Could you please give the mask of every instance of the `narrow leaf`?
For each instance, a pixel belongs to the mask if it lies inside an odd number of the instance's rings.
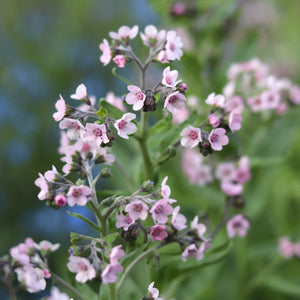
[[[100,232],[100,228],[97,225],[87,218],[77,213],[72,212],[68,211],[67,211],[69,215],[70,215],[79,219],[83,221],[87,224],[93,229],[96,231]]]
[[[117,67],[116,67],[112,69],[112,74],[119,79],[128,85],[132,85],[132,83],[130,81],[123,77],[117,74],[116,71]]]
[[[100,102],[101,107],[102,107],[107,110],[108,114],[113,118],[115,119],[119,119],[123,116],[124,112],[119,109],[106,101],[105,99],[101,99]]]

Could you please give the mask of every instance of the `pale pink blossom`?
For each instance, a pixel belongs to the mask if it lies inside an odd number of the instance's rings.
[[[128,213],[125,217],[123,214],[118,215],[120,214],[116,213],[116,217],[117,221],[116,224],[116,228],[120,228],[122,227],[126,232],[130,226],[136,222],[131,218],[129,214]]]
[[[261,99],[264,104],[264,108],[267,109],[276,109],[278,106],[280,102],[281,97],[279,92],[278,92],[274,90],[270,90],[263,92],[261,95]]]
[[[234,183],[226,181],[222,181],[224,182],[221,182],[221,188],[224,193],[229,196],[237,196],[242,194],[243,190],[243,185],[239,183]]]
[[[164,107],[172,113],[175,114],[176,112],[176,110],[180,110],[184,108],[186,99],[185,96],[178,91],[172,93],[167,96],[165,100]]]
[[[96,277],[96,271],[94,267],[91,264],[89,260],[83,257],[75,256],[69,256],[69,261],[67,265],[68,269],[73,273],[76,273],[75,279],[79,282],[83,283]]]
[[[120,249],[122,248],[122,245],[118,245],[118,246],[113,247],[109,255],[111,265],[112,264],[117,264],[119,259],[121,259],[125,254],[124,250]]]
[[[160,225],[155,225],[151,227],[150,238],[151,236],[152,241],[156,240],[163,241],[168,235],[166,230],[164,226]]]
[[[186,5],[183,3],[182,3],[178,2],[180,3],[175,3],[172,8],[172,13],[177,16],[184,14],[186,10]]]
[[[99,146],[103,143],[106,144],[110,142],[107,136],[106,132],[106,128],[105,124],[99,124],[87,123],[86,126],[86,131],[83,135],[83,137],[85,137],[87,141],[95,141],[98,147]]]
[[[217,151],[221,151],[224,145],[227,145],[229,142],[229,140],[227,136],[225,135],[226,131],[224,128],[215,128],[217,129],[213,129],[209,135],[208,139],[211,146],[213,150]]]
[[[240,237],[244,237],[247,233],[248,229],[249,229],[250,225],[249,221],[240,214],[239,214],[229,219],[226,226],[227,228],[227,233],[229,238],[232,238],[237,235]]]
[[[51,277],[51,274],[49,270],[47,269],[43,269],[44,278],[48,278],[47,279]]]
[[[63,119],[66,113],[67,109],[66,103],[65,102],[62,96],[60,94],[60,99],[56,101],[55,107],[57,110],[58,111],[53,114],[53,117],[55,121],[59,121]]]
[[[46,287],[46,282],[44,278],[44,271],[39,268],[35,268],[31,266],[25,266],[21,268],[18,268],[14,271],[17,273],[18,281],[23,282],[26,287],[27,291],[31,293],[36,293],[41,291],[45,289]]]
[[[289,104],[286,102],[280,102],[276,109],[276,113],[281,116],[286,114],[289,108]]]
[[[91,200],[92,196],[92,192],[90,188],[84,185],[80,185],[78,186],[71,186],[68,191],[67,196],[68,204],[69,206],[73,206],[76,204],[80,206],[82,206],[86,205],[87,202]]]
[[[161,224],[165,224],[168,220],[168,215],[170,215],[172,213],[173,209],[171,205],[169,203],[167,199],[161,199],[154,204],[150,210],[150,212],[152,215],[153,220]]]
[[[40,173],[39,174],[39,178],[36,179],[34,183],[37,186],[41,189],[38,195],[38,199],[40,200],[44,200],[47,199],[48,195],[49,189],[47,182],[44,176]]]
[[[223,92],[224,95],[229,98],[233,96],[235,92],[236,86],[235,87],[236,83],[233,81],[229,81],[224,87],[222,92]]]
[[[165,47],[166,51],[166,56],[168,60],[176,60],[177,58],[179,61],[183,54],[182,48],[183,46],[183,44],[180,37],[179,37],[175,31],[168,31],[167,34],[166,38],[167,42]]]
[[[196,229],[199,239],[200,237],[203,240],[205,240],[204,236],[203,236],[206,231],[206,226],[204,224],[200,223],[198,223],[199,219],[199,217],[197,216],[195,216],[191,223],[191,227],[192,229]]]
[[[47,181],[53,182],[55,179],[57,174],[58,174],[57,170],[54,165],[52,165],[52,169],[45,172],[44,176]]]
[[[185,107],[183,107],[183,108],[179,110],[175,110],[173,114],[172,115],[172,121],[174,125],[180,124],[186,120],[189,116],[190,114],[189,110]]]
[[[69,139],[78,139],[82,134],[84,130],[84,127],[80,121],[76,119],[64,118],[59,124],[60,129],[67,129],[67,135]]]
[[[132,134],[137,131],[137,126],[132,122],[130,122],[136,118],[136,115],[132,113],[125,113],[122,117],[121,119],[117,120],[114,122],[114,126],[117,130],[119,136],[125,139],[129,139],[128,135]]]
[[[243,184],[249,180],[250,180],[251,176],[251,173],[249,168],[244,167],[242,168],[238,168],[236,172],[235,181],[241,184]]]
[[[167,87],[169,87],[173,89],[176,89],[177,83],[178,85],[181,81],[182,80],[178,80],[177,82],[178,72],[177,70],[170,70],[170,66],[169,66],[164,69],[163,74],[162,84]]]
[[[237,131],[241,129],[242,116],[238,113],[234,111],[229,114],[229,120],[228,118],[229,126],[230,130],[233,132]]]
[[[64,196],[65,195],[59,194],[55,196],[54,200],[56,205],[59,205],[57,206],[62,207],[66,205],[67,201],[66,197]]]
[[[294,253],[299,259],[300,257],[300,242],[298,242],[294,244]]]
[[[163,50],[159,52],[157,56],[157,60],[162,63],[169,63],[169,62],[166,51],[164,50]]]
[[[213,181],[211,167],[212,166],[200,164],[202,165],[194,166],[196,170],[195,171],[193,179],[192,176],[190,179],[192,183],[195,183],[202,187],[209,183]]]
[[[216,167],[215,177],[221,181],[223,182],[226,181],[226,182],[234,180],[236,176],[236,172],[237,170],[234,164],[230,162],[224,162],[226,163],[222,163],[218,164],[217,169]]]
[[[180,207],[181,206],[176,206],[173,211],[172,218],[172,224],[176,229],[180,231],[186,228],[186,221],[187,221],[185,216],[184,215],[179,213]]]
[[[28,253],[29,253],[30,249],[34,247],[34,243],[32,239],[26,239],[25,243],[21,243],[16,246],[12,247],[9,251],[12,258],[18,262],[19,264],[23,266],[31,264],[30,263],[30,257]]]
[[[170,202],[174,202],[175,201],[170,201],[169,200],[172,200],[170,199],[169,198],[171,193],[171,189],[170,188],[166,183],[168,179],[168,176],[165,176],[161,184],[161,188],[160,191],[163,198],[167,200],[169,201]]]
[[[237,96],[228,97],[226,102],[225,109],[228,112],[233,112],[233,111],[237,113],[241,114],[244,109],[243,99],[239,96],[235,95]]]
[[[116,55],[113,59],[113,60],[117,65],[120,68],[124,68],[126,63],[126,59],[124,55]]]
[[[126,205],[124,210],[128,213],[132,220],[136,221],[139,217],[141,220],[145,220],[147,218],[148,214],[149,207],[143,201],[139,200],[136,200]]]
[[[225,102],[226,100],[225,96],[220,94],[221,95],[215,95],[215,93],[211,93],[207,98],[205,101],[208,105],[213,106],[215,106],[223,108],[225,106]]]
[[[111,91],[107,93],[105,99],[107,102],[113,105],[122,111],[125,111],[125,106],[124,106],[122,98],[120,97],[115,96],[113,92],[112,93]]]
[[[191,258],[196,257],[197,261],[203,259],[204,255],[203,253],[205,249],[205,247],[204,243],[202,243],[199,248],[198,250],[195,244],[193,244],[189,245],[183,252],[181,257],[184,262],[188,261],[187,260],[187,258]]]
[[[140,110],[144,105],[144,102],[146,98],[146,96],[141,90],[139,87],[132,85],[130,85],[127,87],[130,92],[131,93],[128,93],[125,99],[125,100],[128,104],[133,105],[133,110],[138,111],[136,110]]]
[[[215,128],[219,126],[220,125],[220,121],[218,117],[214,114],[210,114],[208,117],[209,122],[212,126],[213,127]]]
[[[114,32],[109,32],[109,36],[113,39],[118,40],[122,40],[122,39],[126,40],[126,41],[130,39],[131,40],[135,38],[138,32],[138,28],[139,29],[137,25],[133,26],[131,30],[128,26],[123,26],[119,28],[118,33]]]
[[[77,88],[75,94],[73,94],[70,96],[72,99],[79,100],[83,100],[87,99],[88,95],[87,94],[87,89],[85,85],[84,84],[80,84]]]
[[[294,246],[293,244],[288,237],[284,236],[279,239],[279,252],[283,257],[287,259],[292,257],[294,254]]]
[[[42,241],[38,244],[36,244],[35,248],[39,250],[42,250],[47,252],[50,251],[48,252],[53,252],[57,250],[60,246],[60,244],[59,243],[53,244],[51,242],[44,240]]]
[[[154,281],[148,286],[148,290],[150,294],[150,295],[152,298],[152,300],[162,300],[162,298],[158,298],[159,294],[159,290],[156,288],[154,288]]]
[[[111,52],[111,50],[108,42],[105,38],[102,43],[99,46],[100,50],[104,53],[100,56],[100,60],[104,65],[105,66],[109,63],[112,57]]]
[[[257,96],[248,98],[247,103],[249,105],[252,112],[256,112],[261,111],[265,109],[265,104],[263,100],[262,99],[261,95]]]
[[[189,125],[189,126],[182,130],[182,131],[180,134],[181,138],[182,137],[180,142],[182,146],[188,148],[192,148],[196,146],[202,141],[201,132],[200,128],[196,128]]]
[[[149,25],[145,27],[145,33],[140,33],[141,38],[143,41],[144,45],[148,46],[149,47],[157,47],[161,45],[165,40],[166,35],[166,31],[164,30],[158,31],[156,27],[152,25]]]
[[[293,85],[290,90],[290,98],[291,102],[297,105],[300,104],[300,87],[295,85]]]
[[[61,131],[60,132],[60,145],[58,149],[58,153],[62,155],[65,154],[65,151],[68,146],[69,146],[70,142],[70,141],[66,133],[67,132]]]
[[[57,287],[53,286],[55,287],[52,287],[50,297],[47,298],[47,300],[70,300],[69,296],[67,294],[60,292],[60,291]]]
[[[116,282],[117,278],[117,274],[123,271],[123,267],[118,263],[116,264],[109,264],[106,266],[101,274],[101,278],[103,283],[105,284],[112,283]]]

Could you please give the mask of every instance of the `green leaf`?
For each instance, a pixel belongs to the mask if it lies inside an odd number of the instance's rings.
[[[112,69],[112,74],[119,79],[128,85],[132,85],[132,83],[130,81],[123,77],[117,74],[116,71],[117,67],[116,67]]]
[[[70,215],[79,219],[83,221],[87,224],[93,229],[98,232],[100,232],[100,229],[97,225],[87,218],[77,213],[72,212],[68,211],[67,211],[69,215]]]
[[[147,135],[148,137],[152,137],[151,136],[164,133],[171,129],[173,127],[172,122],[172,116],[173,115],[169,114],[167,116],[160,120],[148,130]]]
[[[101,99],[100,102],[101,107],[103,107],[108,113],[111,117],[115,119],[120,119],[123,115],[125,113],[116,107],[107,102],[105,99]]]
[[[101,119],[106,117],[107,115],[107,111],[104,107],[100,107],[99,111],[97,111],[97,114]]]
[[[171,146],[169,147],[168,147],[164,155],[161,157],[159,159],[156,163],[158,165],[162,164],[169,160],[171,158],[175,156],[177,152],[176,151],[175,147]]]
[[[111,234],[110,234],[104,237],[103,239],[106,243],[111,244],[112,244],[115,239],[116,239],[119,234],[120,233],[116,232]]]

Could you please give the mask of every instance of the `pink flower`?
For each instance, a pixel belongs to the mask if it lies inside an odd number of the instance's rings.
[[[52,287],[50,297],[49,296],[48,300],[70,300],[69,296],[67,294],[60,292],[60,291],[56,286]]]
[[[243,185],[238,183],[234,183],[226,181],[223,181],[221,184],[221,188],[224,193],[229,196],[237,196],[242,194],[243,190]]]
[[[84,84],[80,84],[77,88],[75,94],[73,94],[70,96],[72,99],[79,100],[83,100],[87,99],[88,95],[87,94],[87,90],[85,85]]]
[[[182,81],[180,80],[177,81],[178,73],[178,71],[176,70],[170,71],[170,67],[169,66],[164,69],[163,74],[162,84],[173,89],[176,89],[176,85]]]
[[[215,106],[223,108],[225,105],[226,97],[225,99],[224,95],[215,95],[215,93],[211,93],[205,101],[208,105],[213,106]]]
[[[223,182],[226,181],[226,182],[234,180],[236,175],[236,168],[234,164],[230,162],[225,162],[227,163],[222,163],[218,164],[217,169],[216,167],[215,177],[221,181]]]
[[[287,102],[281,102],[276,109],[276,113],[281,116],[282,115],[286,114],[287,110],[288,112],[289,106]]]
[[[87,123],[86,126],[86,130],[87,130],[83,135],[83,137],[85,137],[87,141],[95,141],[97,145],[98,146],[102,145],[100,144],[102,143],[106,144],[109,143],[109,140],[106,134],[106,128],[105,124],[99,124]]]
[[[296,256],[300,258],[300,242],[298,242],[294,244],[294,253]]]
[[[151,236],[152,241],[156,240],[163,241],[168,235],[164,226],[160,225],[155,225],[151,227],[150,238]]]
[[[77,273],[75,277],[76,281],[83,283],[96,277],[96,271],[94,267],[91,264],[89,260],[83,257],[75,256],[69,256],[69,261],[67,265],[68,269],[73,273]]]
[[[52,182],[55,180],[57,174],[58,174],[57,170],[54,165],[52,165],[52,169],[47,171],[46,171],[44,175],[46,180]]]
[[[136,220],[139,218],[142,220],[144,220],[147,218],[148,214],[148,209],[149,211],[148,205],[146,205],[143,201],[139,200],[136,200],[130,203],[125,206],[125,212],[127,212],[131,218],[131,219],[135,221]]]
[[[99,46],[100,50],[104,53],[100,56],[100,60],[104,65],[105,66],[109,63],[112,57],[111,54],[111,50],[108,42],[105,38],[102,43]]]
[[[176,206],[173,211],[172,218],[172,224],[176,229],[180,231],[186,228],[186,217],[184,215],[180,214],[179,215],[180,206]]]
[[[56,205],[59,205],[57,206],[62,207],[66,205],[67,201],[66,197],[64,195],[60,194],[56,195],[54,200]]]
[[[46,287],[46,282],[44,278],[44,271],[39,268],[34,268],[30,266],[24,266],[23,268],[19,268],[15,269],[16,274],[17,272],[18,280],[21,282],[25,285],[27,290],[31,293],[36,293],[41,291],[45,289]]]
[[[102,282],[105,284],[112,283],[116,282],[117,278],[117,274],[123,271],[123,267],[118,263],[116,264],[108,264],[105,268],[101,274]]]
[[[175,111],[172,115],[172,121],[174,125],[175,125],[179,124],[183,122],[188,118],[190,113],[189,114],[189,110],[185,107],[183,107],[183,108],[179,110],[175,110]]]
[[[125,111],[125,109],[122,98],[120,97],[115,96],[113,92],[108,92],[106,95],[105,100],[109,103],[113,105],[122,111]]]
[[[150,210],[150,212],[152,215],[153,220],[161,224],[165,224],[168,220],[168,215],[170,215],[172,213],[173,209],[171,205],[169,203],[167,199],[161,199],[154,204]]]
[[[124,55],[116,55],[113,59],[113,60],[117,65],[120,68],[124,68],[126,63],[126,59]]]
[[[228,237],[231,238],[232,238],[236,235],[238,235],[240,237],[242,237],[246,235],[250,225],[249,221],[242,216],[244,215],[239,214],[235,216],[228,221],[226,226],[227,228]]]
[[[178,2],[180,3],[175,3],[173,7],[172,8],[172,13],[177,16],[184,14],[186,11],[186,5],[183,3]]]
[[[166,51],[164,50],[163,50],[159,52],[157,56],[157,60],[162,63],[169,63],[169,62]]]
[[[183,44],[180,38],[176,33],[175,31],[168,31],[167,34],[166,41],[167,39],[166,48],[166,56],[168,60],[176,60],[177,58],[179,61],[183,54],[182,48],[183,46]]]
[[[166,35],[166,31],[164,30],[158,32],[155,26],[151,25],[149,25],[145,27],[145,33],[140,33],[140,35],[143,41],[144,45],[145,45],[149,47],[157,47],[161,45],[165,40]]]
[[[195,170],[194,177],[191,177],[190,179],[192,183],[195,183],[202,187],[209,183],[213,181],[212,173],[211,171],[211,167],[208,165],[203,165],[201,164],[197,166],[196,165]]]
[[[79,120],[67,118],[64,118],[59,124],[60,129],[67,129],[67,134],[68,138],[73,139],[77,139],[80,137],[84,130],[84,127]]]
[[[203,253],[205,249],[205,245],[206,244],[202,243],[198,250],[195,244],[192,244],[187,247],[182,254],[181,259],[182,257],[182,261],[186,262],[187,260],[187,258],[191,258],[196,257],[197,261],[202,260],[204,256]]]
[[[118,245],[118,246],[113,247],[109,255],[111,264],[117,264],[119,259],[121,259],[125,254],[125,252],[121,249],[122,247],[122,245]]]
[[[129,139],[128,135],[133,133],[136,132],[137,128],[137,127],[134,123],[130,122],[136,118],[136,115],[132,113],[127,113],[123,115],[121,119],[115,121],[114,123],[114,127],[117,129],[118,133],[119,136],[125,139]]]
[[[222,146],[227,145],[229,141],[228,137],[225,135],[226,131],[225,129],[221,128],[215,128],[217,129],[213,129],[209,135],[208,139],[211,145],[212,149],[213,149],[216,151],[220,151],[222,150]]]
[[[188,128],[183,129],[183,130],[180,134],[181,138],[181,142],[180,140],[182,146],[188,148],[192,148],[198,145],[202,140],[201,136],[201,132],[200,128],[196,128],[191,126],[186,127]]]
[[[210,124],[215,128],[219,126],[220,125],[220,121],[214,114],[210,114],[208,118]]]
[[[290,98],[291,102],[297,105],[300,104],[300,87],[295,85],[291,87],[290,92]]]
[[[166,176],[163,180],[161,184],[161,188],[160,191],[163,198],[164,199],[168,201],[169,203],[173,203],[177,201],[173,199],[171,199],[169,198],[171,193],[171,189],[170,188],[166,183],[168,179],[168,176]]]
[[[114,32],[109,32],[109,36],[113,39],[118,40],[122,40],[122,39],[126,40],[126,41],[130,39],[134,39],[136,36],[138,32],[138,28],[139,29],[137,25],[135,25],[131,30],[128,26],[123,26],[119,28],[118,33]]]
[[[204,237],[203,236],[206,231],[206,226],[204,224],[200,223],[198,223],[198,218],[199,220],[198,216],[195,216],[192,222],[191,223],[191,227],[192,229],[196,229],[197,233],[199,238],[204,239]]]
[[[244,106],[242,98],[239,96],[232,96],[234,97],[229,97],[226,102],[225,109],[225,110],[229,112],[233,112],[233,111],[237,113],[241,114],[244,108]]]
[[[166,98],[164,105],[164,107],[172,113],[176,113],[175,109],[176,110],[184,109],[185,105],[184,101],[186,100],[185,96],[178,91],[168,95]]]
[[[158,298],[159,294],[159,290],[156,288],[154,288],[154,282],[152,282],[148,287],[148,292],[149,290],[150,296],[151,296],[153,300],[163,300],[160,298]]]
[[[287,259],[292,257],[294,253],[294,246],[292,242],[291,242],[289,238],[284,236],[279,239],[279,252],[283,257]]]
[[[66,113],[67,109],[66,103],[65,102],[62,96],[60,94],[60,99],[56,101],[55,107],[57,110],[58,111],[53,114],[53,117],[55,121],[59,121],[63,119]]]
[[[229,127],[232,132],[233,132],[237,131],[241,129],[241,126],[242,116],[234,111],[229,114],[229,120],[228,118],[229,123]]]
[[[269,90],[264,92],[261,95],[261,99],[264,104],[265,109],[276,109],[278,106],[280,102],[280,97],[281,99],[280,93],[276,91]]]
[[[48,241],[44,240],[42,241],[37,245],[36,243],[35,247],[36,249],[41,250],[48,252],[49,250],[49,252],[53,252],[57,250],[60,246],[60,244],[59,243],[53,244]]]
[[[67,194],[68,205],[70,206],[74,206],[76,204],[80,206],[84,206],[90,199],[91,201],[92,193],[92,192],[90,188],[84,185],[80,185],[78,186],[71,186]]]
[[[247,104],[249,105],[252,112],[257,112],[265,109],[265,105],[264,101],[263,101],[261,96],[257,96],[255,97],[251,97],[247,100]]]
[[[130,226],[136,222],[131,218],[129,214],[128,213],[125,217],[123,214],[118,215],[120,214],[116,213],[116,217],[117,221],[116,224],[116,228],[120,228],[122,227],[126,232]]]
[[[10,249],[10,253],[11,257],[21,265],[23,266],[28,265],[30,265],[30,258],[28,254],[28,253],[33,246],[31,247],[26,243],[22,243],[18,245],[11,248]]]
[[[38,195],[39,200],[45,200],[48,196],[49,188],[46,180],[42,174],[40,172],[39,174],[39,178],[36,179],[34,183],[37,187],[38,186],[41,190]]]
[[[125,99],[125,100],[128,104],[133,105],[133,110],[138,111],[136,110],[140,110],[144,105],[144,102],[146,98],[146,96],[141,90],[139,87],[132,85],[130,85],[127,87],[130,92],[131,93],[128,93]]]
[[[247,167],[241,167],[243,168],[238,168],[236,172],[235,181],[241,184],[243,184],[248,181],[251,177],[250,169]]]

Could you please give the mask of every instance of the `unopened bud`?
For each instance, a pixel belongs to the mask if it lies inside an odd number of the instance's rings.
[[[141,192],[152,192],[154,187],[154,182],[153,182],[149,180],[147,181],[146,181],[142,184],[141,188]]]
[[[57,206],[62,207],[66,205],[67,201],[66,197],[64,195],[60,194],[59,194],[57,195],[56,195],[54,199],[55,203]]]

